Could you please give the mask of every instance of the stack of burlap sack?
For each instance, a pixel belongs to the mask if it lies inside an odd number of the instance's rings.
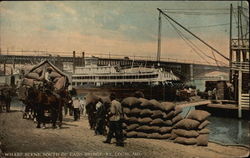
[[[63,88],[64,88],[65,85],[67,81],[66,77],[61,74],[55,69],[52,67],[47,63],[44,64],[38,67],[33,68],[33,69],[26,74],[25,74],[23,79],[22,81],[22,85],[24,85],[32,87],[35,85],[37,85],[42,84],[45,79],[45,72],[48,70],[46,69],[51,69],[52,71],[49,76],[50,76],[52,83],[53,81],[53,85],[55,89],[55,90],[59,90]]]
[[[173,103],[169,102],[163,102],[161,103],[155,100],[148,100],[144,98],[128,97],[121,102],[123,107],[124,117],[124,124],[123,122],[124,132],[126,136],[126,137],[131,138],[131,137],[136,138],[146,138],[163,139],[167,139],[171,137],[172,124],[177,122],[183,118],[178,115],[182,111],[180,110],[175,110],[175,106]]]
[[[172,135],[172,137],[170,138],[174,139],[174,142],[177,143],[188,145],[194,145],[203,146],[207,146],[208,142],[208,139],[210,131],[206,127],[210,122],[206,119],[211,115],[208,112],[200,110],[193,110],[187,117],[187,118],[181,120],[173,126]]]

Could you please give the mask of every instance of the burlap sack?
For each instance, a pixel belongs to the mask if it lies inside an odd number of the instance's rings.
[[[171,126],[172,125],[172,121],[170,120],[166,120],[162,123],[166,126]]]
[[[197,131],[193,130],[178,129],[177,129],[174,131],[176,135],[177,134],[178,136],[185,137],[189,137],[187,138],[192,137],[196,138],[199,134]]]
[[[127,124],[126,123],[122,123],[122,128],[125,129],[127,128]]]
[[[41,67],[36,68],[33,72],[39,74],[40,77],[43,72],[43,68]]]
[[[139,121],[139,123],[144,124],[148,124],[153,120],[151,118],[147,117],[145,118],[141,118],[137,121]]]
[[[160,127],[156,126],[150,126],[151,131],[154,132],[159,132]]]
[[[202,129],[205,128],[209,123],[210,125],[210,121],[206,120],[202,122],[198,127],[198,129]]]
[[[147,135],[149,136],[146,138],[157,139],[161,139],[163,137],[158,133],[152,133]]]
[[[123,111],[125,114],[130,114],[130,109],[126,107],[125,108],[124,106]]]
[[[146,125],[142,125],[144,126],[138,126],[140,127],[136,128],[136,131],[144,132],[148,132],[152,131],[151,127]]]
[[[196,138],[190,138],[180,137],[178,136],[174,141],[174,143],[177,143],[187,145],[195,145],[197,142]]]
[[[209,134],[200,134],[197,138],[197,145],[200,146],[207,146],[208,144],[208,142]]]
[[[174,125],[174,128],[183,129],[191,130],[192,129],[197,129],[200,123],[198,121],[190,119],[184,119],[178,122]]]
[[[40,80],[39,74],[34,72],[31,72],[27,74],[26,73],[25,78],[26,78],[38,80]]]
[[[124,121],[128,124],[129,123],[129,119],[128,115],[124,113]]]
[[[136,130],[139,126],[139,124],[132,124],[128,126],[127,125],[126,131],[129,132],[127,131],[132,131]]]
[[[133,108],[131,109],[129,114],[132,115],[139,116],[141,111],[143,111],[141,109],[137,108]]]
[[[32,79],[25,78],[22,80],[22,84],[28,86],[33,87],[34,83],[34,80]]]
[[[172,136],[171,135],[170,133],[165,133],[167,134],[162,134],[161,137],[161,139],[168,139]]]
[[[143,117],[150,117],[153,113],[154,112],[148,109],[144,109],[140,112],[140,116]]]
[[[175,133],[175,130],[177,129],[172,129],[171,133],[171,137],[168,139],[172,140],[176,139],[178,137]]]
[[[166,116],[165,114],[163,118],[166,119],[172,119],[174,116],[174,111],[168,111],[170,112],[166,113]]]
[[[64,88],[65,83],[66,81],[65,77],[61,77],[55,84],[54,86],[55,90],[60,90],[60,89]]]
[[[180,115],[176,115],[172,120],[172,123],[175,124],[184,118]]]
[[[137,134],[136,134],[138,138],[147,138],[148,134],[143,132],[137,132]]]
[[[159,129],[159,133],[163,134],[170,133],[172,129],[172,127],[160,127]]]
[[[163,102],[161,103],[164,110],[167,111],[173,110],[175,106],[174,103],[170,102]]]
[[[141,101],[140,108],[145,109],[151,109],[153,105],[150,101],[144,98],[139,98],[140,103]]]
[[[164,121],[162,119],[158,118],[156,119],[155,119],[149,123],[151,124],[149,125],[160,125],[164,124]]]
[[[191,111],[191,112],[187,117],[187,118],[196,120],[201,122],[207,119],[211,114],[209,112],[201,110],[195,110]]]
[[[162,110],[162,106],[161,103],[154,99],[148,101],[151,103],[152,103],[152,109],[157,110]]]
[[[174,112],[174,116],[178,115],[178,114],[182,113],[182,108],[175,108]]]
[[[86,105],[91,104],[89,103],[96,104],[98,102],[99,98],[99,97],[91,93],[89,93],[88,95],[87,93],[86,100]]]
[[[122,131],[124,137],[126,137],[127,133],[127,131],[125,130]]]
[[[157,126],[152,126],[142,125],[144,126],[138,126],[140,127],[136,128],[136,131],[147,133],[158,132],[159,131],[159,127]]]
[[[152,116],[150,117],[155,118],[163,118],[163,112],[160,110],[154,110]]]
[[[58,77],[53,79],[53,83],[55,83],[62,77]]]
[[[50,74],[50,77],[53,78],[62,77],[62,75],[61,75],[57,72],[56,71],[52,71]]]
[[[209,134],[210,132],[210,130],[206,128],[203,129],[198,131],[199,134]]]
[[[137,132],[133,131],[129,131],[131,132],[127,132],[126,137],[130,138],[134,138],[137,137]]]
[[[111,104],[111,101],[110,96],[105,96],[107,97],[100,97],[103,103],[106,104]]]
[[[122,105],[127,107],[131,107],[134,106],[132,107],[140,106],[141,102],[138,98],[134,97],[128,97],[124,99],[123,100],[121,103]]]
[[[138,122],[138,118],[134,117],[128,117],[128,121],[131,123],[137,123]]]

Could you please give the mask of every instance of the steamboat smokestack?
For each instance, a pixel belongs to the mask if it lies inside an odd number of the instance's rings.
[[[75,51],[73,51],[73,75],[75,72]]]
[[[85,52],[82,52],[82,66],[85,66]]]

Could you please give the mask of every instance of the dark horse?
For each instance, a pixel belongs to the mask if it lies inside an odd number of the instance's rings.
[[[13,96],[13,90],[9,87],[4,87],[6,88],[1,88],[0,91],[0,112],[2,112],[5,107],[6,112],[10,112],[11,97]]]
[[[48,94],[48,93],[41,91],[43,90],[36,89],[32,87],[28,89],[28,98],[32,103],[35,114],[37,121],[37,128],[40,128],[41,123],[46,124],[44,123],[52,122],[53,129],[54,127],[55,129],[57,118],[59,121],[59,127],[61,127],[62,123],[62,99],[59,98],[61,97],[58,97],[51,93]],[[50,117],[46,117],[45,114],[46,110],[47,111],[52,115]]]

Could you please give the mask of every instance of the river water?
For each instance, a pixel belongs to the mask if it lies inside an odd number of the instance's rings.
[[[211,132],[209,135],[209,139],[210,141],[214,141],[229,145],[234,144],[243,144],[249,146],[250,146],[250,121],[233,118],[227,118],[211,116],[207,119],[212,123],[207,127],[209,128]],[[12,108],[15,109],[23,111],[24,106],[20,101],[14,100],[13,100],[11,104]],[[194,110],[196,108],[193,107],[189,108],[184,108],[182,113],[180,114],[185,117],[188,113],[190,110]]]

